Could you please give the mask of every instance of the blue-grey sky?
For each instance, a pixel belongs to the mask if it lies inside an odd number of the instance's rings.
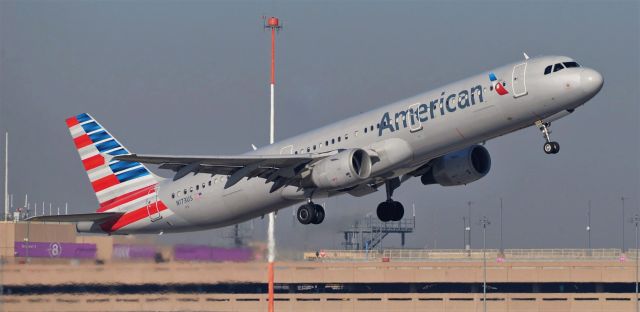
[[[64,123],[66,117],[88,111],[135,153],[236,155],[268,142],[269,34],[262,29],[261,15],[279,15],[285,27],[277,38],[277,138],[285,138],[522,58],[522,51],[532,55],[567,55],[605,75],[605,86],[597,96],[572,115],[553,124],[552,138],[560,142],[563,150],[553,157],[542,153],[543,140],[537,129],[529,128],[486,143],[494,161],[488,176],[465,187],[422,186],[417,179],[408,182],[394,195],[411,211],[412,202],[416,204],[417,232],[408,237],[408,247],[458,248],[462,246],[462,216],[467,214],[467,201],[471,201],[474,222],[485,214],[493,221],[487,233],[489,245],[497,248],[499,197],[504,199],[504,243],[507,248],[546,247],[584,247],[587,200],[592,202],[592,239],[594,247],[616,247],[620,246],[621,196],[626,196],[627,215],[637,212],[640,183],[639,87],[640,9],[638,1],[538,1],[311,2],[117,1],[0,1],[0,129],[10,131],[10,191],[21,204],[27,191],[32,199],[63,205],[67,200],[73,213],[93,211],[98,206]],[[292,208],[279,211],[277,222],[277,236],[280,248],[338,248],[341,242],[340,229],[373,211],[384,196],[383,191],[360,199],[344,196],[327,200],[327,218],[321,226],[302,226],[292,221]],[[223,243],[223,229],[195,233],[166,235],[163,239],[173,242]],[[254,221],[254,238],[263,240],[266,219]],[[633,228],[627,225],[627,244],[633,243]],[[398,239],[390,239],[386,246],[398,246]],[[473,234],[479,238],[479,226],[474,225]]]

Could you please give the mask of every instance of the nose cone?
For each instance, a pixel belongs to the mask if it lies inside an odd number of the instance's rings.
[[[592,69],[584,68],[580,75],[580,84],[583,91],[586,94],[590,97],[592,97],[599,92],[603,85],[604,80],[602,75],[598,72]]]

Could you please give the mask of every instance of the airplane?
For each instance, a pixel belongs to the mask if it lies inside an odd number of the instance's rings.
[[[603,76],[595,70],[580,66],[573,58],[562,56],[546,56],[530,58],[524,53],[524,59],[334,123],[240,155],[213,156],[145,155],[130,152],[89,114],[84,113],[68,118],[66,123],[99,203],[96,213],[31,217],[28,221],[76,222],[77,232],[117,234],[152,233],[156,234],[204,230],[237,224],[300,203],[295,215],[301,224],[321,224],[325,217],[325,209],[313,199],[345,194],[360,197],[385,189],[387,199],[379,204],[376,211],[379,219],[384,222],[401,220],[404,214],[403,204],[393,199],[394,190],[413,177],[419,177],[422,184],[448,186],[466,185],[487,175],[491,167],[491,157],[482,142],[531,126],[538,127],[544,138],[543,150],[547,154],[558,154],[560,146],[550,138],[550,123],[570,114],[597,94],[603,86]],[[173,172],[173,178],[161,178],[144,165],[154,165]]]

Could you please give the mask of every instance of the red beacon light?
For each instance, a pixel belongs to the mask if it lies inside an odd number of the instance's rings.
[[[265,23],[264,27],[266,28],[270,28],[278,30],[282,27],[278,18],[276,17],[268,17],[270,18],[262,17],[265,19]]]

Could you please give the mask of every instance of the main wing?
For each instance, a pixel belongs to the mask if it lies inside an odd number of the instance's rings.
[[[250,179],[256,177],[266,179],[265,183],[274,182],[271,192],[288,185],[295,185],[301,187],[300,182],[304,171],[314,162],[334,154],[334,152],[317,154],[287,155],[247,155],[225,156],[194,156],[160,155],[144,155],[132,154],[116,156],[112,159],[159,165],[159,168],[171,170],[175,172],[173,180],[177,180],[191,173],[203,173],[229,175],[224,188],[231,187],[244,178]]]

